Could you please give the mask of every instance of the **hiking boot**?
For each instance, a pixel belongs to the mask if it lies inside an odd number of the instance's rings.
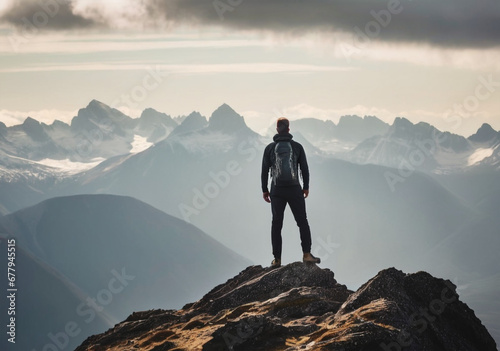
[[[318,258],[314,256],[310,253],[304,253],[303,258],[303,262],[306,263],[312,263],[319,264],[321,262],[320,258]]]
[[[271,264],[271,267],[276,268],[281,266],[281,260],[279,259],[274,259]]]

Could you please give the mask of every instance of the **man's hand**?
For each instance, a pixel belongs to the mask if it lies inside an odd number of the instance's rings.
[[[263,192],[263,197],[265,201],[269,203],[271,202],[270,198],[270,194],[269,192],[265,192],[264,194]]]
[[[307,198],[309,194],[309,190],[303,190],[304,198]]]

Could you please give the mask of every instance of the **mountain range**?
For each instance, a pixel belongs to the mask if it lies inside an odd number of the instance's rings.
[[[487,165],[497,169],[500,165],[499,161],[500,149],[500,133],[492,129],[490,125],[484,123],[476,133],[467,138],[448,132],[441,132],[430,124],[422,122],[415,125],[404,118],[396,118],[393,124],[385,134],[372,137],[361,142],[350,152],[347,158],[357,163],[364,164],[368,163],[382,165],[395,168],[409,167],[433,173],[452,173],[467,170],[472,166]]]
[[[424,271],[453,280],[462,299],[471,306],[498,342],[500,338],[500,306],[496,298],[500,292],[500,263],[495,252],[500,248],[499,226],[500,190],[498,185],[500,148],[500,133],[484,123],[474,135],[467,137],[440,131],[426,123],[415,123],[397,117],[391,126],[375,117],[344,116],[337,124],[312,118],[291,121],[291,132],[306,148],[311,174],[311,191],[307,202],[308,216],[313,234],[313,253],[321,257],[324,265],[335,270],[337,276],[353,291],[384,268],[396,265],[406,271]],[[67,125],[59,121],[50,126],[28,119],[25,128],[0,126],[0,211],[7,215],[51,198],[90,194],[110,194],[134,198],[198,227],[211,237],[252,262],[267,265],[272,259],[269,236],[271,213],[260,192],[260,166],[262,150],[272,138],[254,133],[246,124],[244,118],[225,103],[207,118],[196,112],[184,117],[174,119],[151,109],[145,110],[139,118],[133,119],[97,101],[93,101]],[[287,212],[283,230],[284,242],[283,262],[292,262],[301,257],[298,231],[291,215]],[[55,246],[64,251],[66,245],[56,242]],[[31,213],[25,222],[36,221]]]
[[[68,346],[74,348],[87,336],[93,333],[101,332],[129,314],[131,310],[143,310],[160,307],[177,308],[190,301],[201,297],[203,292],[217,282],[224,281],[251,262],[230,250],[195,227],[132,198],[109,195],[80,195],[50,199],[36,205],[0,218],[0,225],[3,250],[7,239],[16,239],[17,255],[16,259],[18,295],[16,317],[18,321],[19,338],[16,346],[20,350],[43,350],[46,345],[55,344],[50,335],[61,335],[68,324],[75,323],[80,331],[77,336],[69,338]],[[6,299],[2,299],[1,309],[7,311]],[[9,349],[3,337],[2,350]],[[8,324],[5,313],[1,320]]]
[[[140,118],[133,119],[114,109],[93,99],[86,108],[80,109],[69,125],[56,119],[51,125],[41,123],[30,117],[25,120],[23,124],[10,127],[0,124],[0,149],[2,153],[2,166],[10,166],[9,161],[13,160],[39,166],[58,164],[53,162],[66,160],[75,163],[86,163],[92,166],[92,161],[100,161],[118,155],[136,151],[134,146],[150,145],[166,137],[178,124],[170,116],[151,109],[144,110]],[[7,177],[3,173],[2,178]]]
[[[0,178],[6,181],[47,178],[56,174],[66,175],[91,168],[100,162],[115,156],[139,152],[171,136],[208,127],[208,130],[229,134],[240,128],[254,134],[246,125],[243,118],[224,103],[208,120],[197,112],[175,119],[151,108],[145,109],[139,118],[132,118],[94,99],[74,117],[69,124],[56,120],[50,126],[29,117],[22,124],[9,127],[0,122]],[[391,126],[374,116],[361,117],[352,115],[341,117],[337,124],[312,118],[304,118],[292,122],[292,128],[306,143],[327,155],[361,164],[374,164],[397,168],[402,166],[402,162],[408,162],[418,170],[436,173],[461,171],[469,167],[486,164],[498,167],[499,155],[500,133],[484,123],[476,133],[467,138],[448,132],[442,132],[427,123],[414,124],[404,118],[397,117]],[[268,136],[274,134],[274,127],[269,127]]]

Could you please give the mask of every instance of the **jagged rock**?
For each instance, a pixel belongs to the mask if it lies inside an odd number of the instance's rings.
[[[186,134],[194,131],[198,131],[206,127],[208,123],[205,117],[198,112],[193,112],[185,118],[171,133],[168,137],[171,139],[180,135]]]
[[[124,321],[103,334],[90,337],[76,351],[125,350],[139,349],[152,351],[181,350],[216,351],[221,350],[275,351],[322,350],[362,351],[375,350],[470,350],[487,351],[496,349],[495,342],[470,308],[459,300],[455,287],[451,282],[435,278],[424,272],[406,274],[393,268],[384,270],[353,293],[334,279],[334,273],[329,270],[297,262],[275,269],[252,265],[233,278],[213,289],[197,302],[186,305],[180,311],[166,310],[135,312]]]
[[[223,104],[214,111],[211,116],[209,120],[209,128],[215,130],[219,130],[231,132],[235,132],[241,129],[246,129],[247,127],[244,121],[244,118],[237,113],[227,104]]]
[[[341,344],[345,350],[370,350],[374,349],[395,350],[496,350],[494,341],[471,309],[459,300],[455,287],[451,282],[435,278],[424,272],[407,275],[392,268],[382,271],[350,296],[330,321],[331,327],[329,334],[336,335],[341,334],[343,340]],[[329,341],[334,345],[339,343],[334,339]]]
[[[237,276],[231,279],[226,283],[218,286],[208,293],[191,307],[193,310],[206,311],[210,313],[215,313],[221,309],[234,308],[247,303],[272,299],[285,292],[291,295],[295,287],[318,287],[322,288],[323,297],[330,297],[335,294],[339,294],[340,301],[344,301],[348,294],[347,289],[342,286],[338,286],[333,273],[328,270],[322,270],[315,266],[310,267],[298,262],[287,266],[288,269],[266,270],[259,266],[252,266],[243,271]]]
[[[489,124],[485,123],[482,124],[482,125],[475,134],[471,135],[468,139],[471,141],[481,143],[489,143],[487,142],[493,143],[497,141],[500,137],[500,132],[495,131]]]

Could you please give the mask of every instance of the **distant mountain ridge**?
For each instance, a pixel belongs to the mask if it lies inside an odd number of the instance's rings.
[[[48,341],[47,334],[56,331],[72,320],[85,327],[85,331],[95,332],[109,326],[110,321],[121,320],[133,310],[154,308],[160,304],[168,308],[179,307],[193,299],[201,297],[203,291],[211,287],[214,283],[228,278],[248,265],[250,261],[230,250],[197,228],[133,198],[108,195],[79,195],[51,199],[34,206],[0,218],[0,238],[15,238],[19,253],[18,262],[20,266],[18,285],[24,289],[20,306],[39,306],[32,310],[20,308],[18,316],[19,328],[32,337],[25,337],[16,344],[20,350],[42,349]],[[86,300],[97,296],[95,312],[103,312],[91,318],[92,306],[86,306]],[[58,302],[63,311],[59,314],[49,314],[44,306],[57,306]],[[73,349],[86,335],[70,340]],[[48,282],[58,281],[57,286],[67,286],[54,289]],[[44,280],[48,273],[56,277]]]
[[[83,165],[88,164],[87,169],[92,167],[94,162],[140,150],[166,139],[170,135],[179,135],[204,129],[213,132],[245,136],[258,136],[246,124],[243,117],[225,103],[217,108],[208,119],[195,112],[186,117],[174,118],[150,108],[144,110],[139,118],[132,118],[113,108],[97,100],[93,100],[84,108],[80,109],[69,125],[57,120],[50,125],[40,123],[29,116],[21,125],[9,127],[0,124],[0,151],[4,151],[5,157],[15,157],[19,158],[15,163],[24,163],[22,168],[26,168],[30,161],[43,162],[52,165],[51,160],[75,162]],[[433,172],[444,167],[447,171],[460,170],[474,164],[497,164],[500,159],[498,145],[499,133],[486,123],[473,135],[468,138],[447,132],[443,133],[427,123],[422,122],[415,125],[406,119],[399,117],[390,125],[373,116],[363,116],[347,115],[341,117],[337,124],[312,118],[305,118],[292,121],[292,131],[301,135],[316,148],[329,155],[361,164],[369,163],[398,168],[402,160],[408,159],[412,153],[418,152],[418,142],[433,142],[433,150],[421,150],[426,152],[424,165],[417,165],[420,170]],[[451,164],[442,158],[450,158],[450,152],[457,156]],[[268,134],[274,134],[274,127],[270,127]],[[480,150],[491,148],[491,153]],[[9,161],[0,161],[0,167]],[[23,180],[27,175],[20,175]]]
[[[207,119],[198,112],[194,111],[185,118],[183,120],[172,132],[168,137],[171,137],[188,133],[200,130],[206,127],[208,123]]]
[[[382,165],[398,169],[405,167],[427,172],[460,172],[479,163],[496,165],[500,149],[497,141],[498,135],[489,125],[484,124],[476,134],[468,138],[448,132],[442,132],[428,123],[421,122],[416,125],[404,118],[397,117],[385,134],[366,139],[341,158],[362,164],[373,164]],[[491,153],[480,152],[486,147],[491,148]]]
[[[109,133],[117,134],[120,136],[126,136],[126,130],[134,127],[136,123],[131,117],[127,116],[118,110],[110,107],[103,103],[96,100],[92,100],[87,107],[79,110],[77,116],[74,117],[71,122],[71,129],[76,134],[80,132],[93,130],[97,128],[103,130],[104,137],[105,139],[109,137]]]
[[[211,116],[208,122],[208,129],[215,131],[219,131],[228,134],[233,134],[238,135],[242,133],[249,134],[255,134],[246,124],[243,117],[237,113],[227,104],[223,104],[214,111]]]
[[[69,125],[56,119],[51,125],[41,123],[30,117],[25,120],[23,124],[10,127],[0,128],[0,148],[10,155],[36,161],[47,159],[61,160],[66,159],[79,162],[88,162],[98,157],[107,158],[130,152],[133,142],[137,136],[144,138],[153,143],[165,138],[178,124],[169,116],[151,109],[146,109],[139,118],[134,119],[113,108],[96,100],[92,100],[87,107],[80,109]]]
[[[291,128],[295,133],[298,132],[306,139],[314,144],[314,146],[328,153],[335,154],[344,152],[348,149],[352,149],[359,143],[368,138],[379,135],[385,134],[389,128],[388,124],[373,116],[367,116],[361,117],[354,115],[346,115],[341,117],[337,124],[330,120],[325,121],[309,117],[298,119],[291,121]],[[276,131],[274,125],[268,129],[268,135],[273,135]]]
[[[482,143],[489,143],[494,144],[500,142],[500,132],[494,130],[489,124],[485,123],[478,129],[478,131],[477,132],[469,137],[468,140],[475,142]]]
[[[143,111],[139,119],[136,129],[142,135],[149,135],[147,140],[154,143],[167,137],[173,129],[175,129],[178,125],[176,121],[166,114],[157,111],[151,108],[148,108]]]
[[[18,288],[16,296],[16,319],[17,335],[15,344],[10,344],[5,337],[0,340],[0,349],[5,350],[20,351],[38,349],[50,344],[55,345],[51,338],[59,338],[60,346],[76,347],[84,335],[90,335],[107,329],[116,323],[116,317],[112,317],[106,310],[99,311],[88,307],[84,301],[89,296],[59,272],[16,243],[16,281]],[[7,247],[5,233],[0,224],[0,247],[3,249]],[[80,337],[73,338],[67,335],[65,329],[71,330],[75,327],[79,330]],[[7,310],[8,299],[1,299],[0,304],[1,310]],[[2,316],[0,319],[4,325],[9,324],[8,318]],[[6,255],[2,255],[1,263],[7,266]]]

